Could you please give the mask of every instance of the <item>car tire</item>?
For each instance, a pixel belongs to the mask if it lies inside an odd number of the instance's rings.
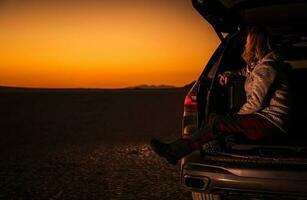
[[[221,199],[220,195],[216,195],[204,193],[192,192],[192,199],[195,200],[221,200]]]

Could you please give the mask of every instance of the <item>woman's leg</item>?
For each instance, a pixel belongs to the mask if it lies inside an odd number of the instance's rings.
[[[209,123],[193,134],[191,136],[189,139],[179,139],[169,144],[163,143],[157,140],[152,140],[151,145],[153,150],[158,154],[163,157],[167,158],[167,160],[173,164],[177,163],[178,160],[192,152],[197,149],[199,149],[206,143],[225,133],[225,132],[232,133],[238,133],[243,134],[250,140],[262,140],[273,137],[278,134],[279,136],[281,131],[274,125],[265,118],[261,116],[256,114],[244,115],[220,115],[212,114],[209,118]]]
[[[273,124],[265,118],[257,114],[241,115],[220,115],[212,114],[209,118],[209,123],[205,126],[193,134],[190,139],[193,149],[202,148],[200,147],[211,139],[219,136],[225,133],[236,133],[244,135],[248,140],[257,141],[265,140],[270,139],[283,135],[280,129]]]
[[[168,144],[160,142],[159,140],[153,139],[151,142],[151,147],[159,156],[164,157],[172,164],[177,164],[178,160],[196,150],[201,148],[203,144],[216,138],[219,134],[219,133],[216,128],[217,122],[218,120],[219,122],[226,121],[224,122],[229,121],[228,117],[212,114],[209,118],[208,122],[205,126],[193,133],[189,139],[185,139],[181,138],[175,141]],[[232,119],[231,122],[235,122]]]
[[[216,123],[216,127],[219,131],[223,133],[224,132],[243,133],[246,137],[247,139],[256,141],[272,139],[272,138],[284,135],[281,130],[263,116],[256,114],[250,114],[248,115],[234,115],[229,117],[225,117],[228,119],[217,120]]]

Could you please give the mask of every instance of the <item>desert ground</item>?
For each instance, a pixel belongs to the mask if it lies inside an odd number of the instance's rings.
[[[186,88],[162,89],[92,90],[29,90],[0,88],[0,199],[47,199],[51,200],[62,199],[100,199],[104,200],[139,199],[191,199],[190,193],[182,188],[179,177],[180,170],[179,165],[174,166],[161,159],[152,152],[148,144],[151,138],[158,138],[165,141],[170,141],[180,136],[184,97],[188,91]]]

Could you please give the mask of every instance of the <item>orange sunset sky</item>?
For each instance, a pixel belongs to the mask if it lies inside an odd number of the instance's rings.
[[[77,1],[67,0],[0,0],[0,86],[60,88],[119,88],[143,84],[166,85],[182,86],[198,78],[209,58],[219,43],[219,39],[211,27],[193,8],[190,0],[157,0],[153,1],[139,0],[96,1],[92,0]]]

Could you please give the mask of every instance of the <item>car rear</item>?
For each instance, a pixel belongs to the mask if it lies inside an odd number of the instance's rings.
[[[229,66],[232,65],[232,55],[226,52],[237,51],[235,43],[241,43],[244,36],[244,27],[254,25],[265,25],[276,40],[280,51],[285,60],[293,68],[291,72],[296,109],[294,126],[290,133],[290,137],[286,138],[282,141],[264,144],[251,143],[247,142],[242,144],[231,135],[204,145],[203,149],[194,152],[181,161],[181,182],[184,187],[192,192],[193,199],[219,199],[223,197],[241,199],[307,199],[307,156],[306,152],[307,130],[306,126],[307,112],[305,89],[307,82],[307,22],[307,1],[283,1],[241,0],[227,1],[223,0],[217,1],[209,0],[205,1],[193,0],[193,5],[207,21],[211,24],[221,39],[221,44],[209,61],[203,72],[188,95],[185,105],[183,124],[183,137],[189,137],[202,123],[206,123],[207,117],[212,111],[217,111],[221,114],[229,113],[242,103],[244,95],[243,87],[244,81],[240,80],[234,80],[233,84],[225,88],[217,87],[216,80],[217,74],[222,71],[230,70]],[[193,96],[194,101],[191,105],[189,95]],[[228,33],[226,37],[222,32]],[[192,104],[194,109],[189,109]]]
[[[291,149],[287,146],[281,147],[275,147],[251,145],[246,145],[245,149],[240,152],[234,153],[224,153],[220,152],[212,153],[208,153],[204,157],[200,151],[196,151],[188,157],[184,158],[182,170],[182,183],[187,190],[198,193],[208,193],[222,196],[233,197],[240,195],[241,199],[254,197],[252,198],[287,199],[291,198],[296,199],[307,199],[307,171],[306,148],[302,148],[298,150]],[[303,155],[303,157],[282,157],[281,152],[286,149],[290,152]],[[246,151],[253,149],[253,148],[260,152],[267,152],[268,156],[260,155],[246,155]]]

